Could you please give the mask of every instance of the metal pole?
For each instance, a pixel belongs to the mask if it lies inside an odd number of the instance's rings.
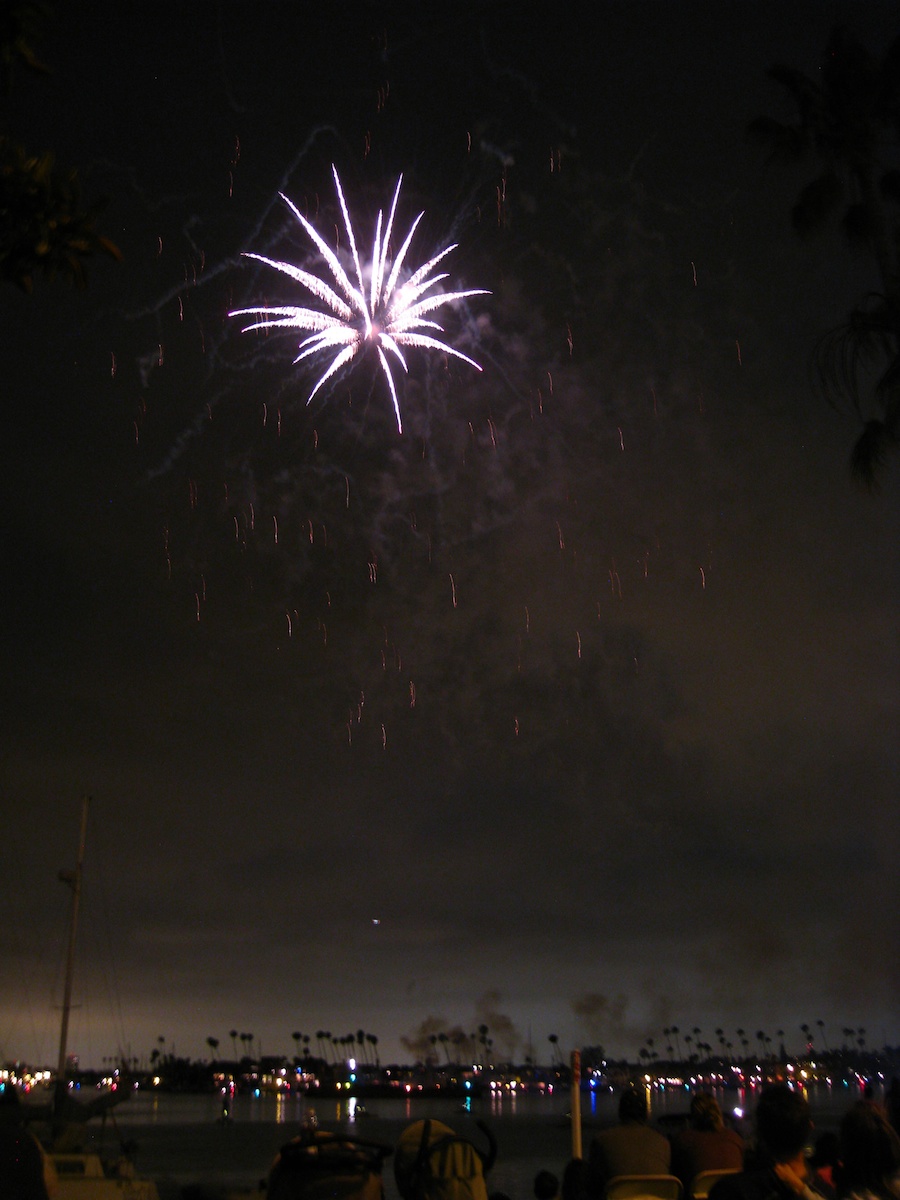
[[[581,1067],[580,1050],[573,1050],[571,1054],[571,1121],[572,1143],[572,1157],[576,1159],[582,1159],[581,1093],[580,1089]]]
[[[75,872],[63,870],[59,872],[58,879],[72,888],[72,900],[63,1003],[62,1019],[54,1105],[54,1128],[58,1131],[61,1124],[67,1093],[66,1075],[68,1026],[71,1006],[74,975],[75,951],[88,813],[90,797],[84,796],[82,804],[82,816],[78,857]]]

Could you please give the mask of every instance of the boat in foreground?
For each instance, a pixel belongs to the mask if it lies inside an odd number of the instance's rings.
[[[69,1096],[66,1076],[68,1027],[72,998],[76,938],[86,837],[89,797],[83,799],[78,860],[74,871],[61,871],[58,878],[72,889],[72,899],[58,1066],[53,1098],[49,1111],[49,1136],[45,1156],[45,1173],[52,1200],[160,1200],[154,1182],[137,1177],[133,1162],[124,1154],[107,1164],[97,1152],[66,1148],[66,1132],[119,1101],[115,1094],[106,1094],[85,1105],[76,1104]]]
[[[125,1158],[119,1159],[111,1169],[106,1167],[98,1153],[50,1153],[48,1158],[56,1177],[52,1194],[55,1200],[160,1200],[156,1186],[152,1181],[138,1178],[135,1174],[133,1164]]]

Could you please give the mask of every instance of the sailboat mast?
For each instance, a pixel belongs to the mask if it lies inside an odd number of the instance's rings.
[[[86,838],[88,811],[90,798],[86,795],[83,799],[79,850],[75,871],[60,870],[58,878],[72,888],[71,913],[66,968],[54,1109],[56,1118],[60,1119],[67,1091],[66,1078],[68,1029],[73,987],[76,939]]]

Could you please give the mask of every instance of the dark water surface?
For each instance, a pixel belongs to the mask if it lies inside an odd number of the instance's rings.
[[[514,1200],[532,1200],[534,1175],[542,1168],[560,1175],[572,1152],[571,1095],[564,1093],[549,1096],[508,1094],[469,1100],[415,1097],[375,1099],[357,1103],[351,1099],[306,1101],[302,1096],[237,1096],[228,1122],[221,1121],[221,1100],[215,1095],[188,1096],[139,1093],[118,1109],[106,1128],[92,1127],[93,1143],[111,1151],[118,1137],[137,1142],[137,1170],[157,1182],[162,1200],[178,1197],[183,1187],[194,1184],[216,1189],[258,1187],[280,1146],[296,1134],[312,1113],[321,1128],[392,1146],[408,1123],[427,1117],[439,1120],[486,1150],[487,1142],[475,1123],[480,1118],[490,1126],[498,1143],[498,1157],[489,1179],[489,1189],[505,1192]],[[842,1114],[861,1095],[855,1088],[813,1088],[809,1095],[817,1130],[835,1128]],[[582,1095],[582,1137],[585,1155],[593,1131],[616,1120],[617,1094]],[[688,1092],[674,1091],[651,1095],[651,1120],[666,1124],[687,1113],[690,1097]],[[746,1112],[735,1118],[747,1131],[754,1098],[729,1090],[717,1095],[724,1113]],[[384,1179],[387,1200],[398,1200],[390,1158],[386,1160]]]

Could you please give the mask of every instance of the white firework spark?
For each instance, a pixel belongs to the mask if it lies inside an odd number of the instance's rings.
[[[432,271],[456,246],[455,242],[410,273],[403,266],[416,229],[424,213],[420,213],[413,222],[395,258],[389,260],[390,240],[402,179],[398,179],[387,221],[383,227],[383,210],[378,212],[367,287],[351,222],[336,167],[332,168],[356,278],[355,285],[337,256],[287,196],[280,194],[322,255],[331,275],[333,283],[293,264],[250,252],[246,256],[268,265],[295,280],[324,305],[323,309],[295,306],[265,306],[234,310],[229,316],[255,316],[261,318],[244,327],[243,332],[280,327],[308,331],[310,335],[300,342],[295,363],[320,352],[337,351],[311,391],[308,403],[330,378],[369,346],[374,346],[390,390],[399,430],[402,434],[402,421],[395,383],[387,355],[391,355],[407,372],[408,368],[401,348],[412,347],[437,350],[463,360],[481,372],[481,365],[426,330],[444,333],[443,327],[430,317],[440,306],[473,296],[491,294],[483,289],[435,293],[432,289],[449,275]]]

